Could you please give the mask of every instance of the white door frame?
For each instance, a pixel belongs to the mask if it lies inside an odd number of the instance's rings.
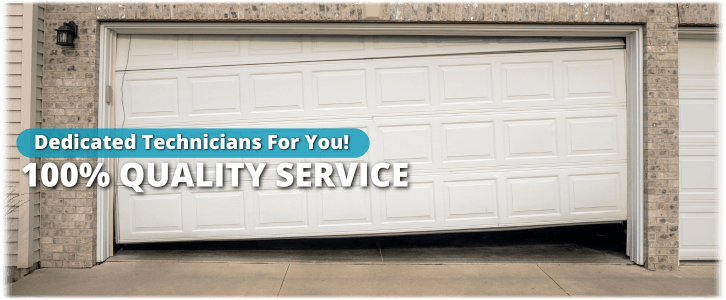
[[[571,25],[505,24],[412,24],[390,23],[227,23],[205,22],[102,22],[100,30],[99,105],[98,126],[103,129],[112,126],[113,102],[111,89],[113,82],[114,41],[117,34],[210,34],[273,35],[278,34],[293,35],[414,35],[465,36],[522,36],[621,37],[626,39],[626,70],[628,129],[628,170],[629,174],[628,195],[628,228],[627,253],[636,264],[643,265],[645,261],[645,234],[644,195],[643,127],[642,123],[643,107],[643,27],[639,25]],[[98,188],[97,223],[97,262],[105,261],[111,254],[113,247],[113,236],[111,188]],[[99,162],[108,166],[112,159],[108,158],[99,158]]]

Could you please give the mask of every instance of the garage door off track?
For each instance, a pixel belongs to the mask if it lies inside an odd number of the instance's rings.
[[[517,39],[469,37],[399,37],[120,35],[117,42],[116,81],[116,126],[127,128],[322,128],[360,128],[370,136],[371,150],[361,158],[330,161],[323,159],[249,159],[244,162],[266,162],[268,171],[281,162],[409,162],[409,188],[345,188],[277,189],[275,172],[267,172],[259,189],[246,180],[239,188],[176,188],[147,189],[143,195],[121,185],[118,189],[118,243],[165,241],[359,235],[615,221],[626,220],[627,164],[627,136],[624,43],[618,39]],[[183,159],[188,163],[207,162],[206,178],[214,178],[213,162],[239,162],[243,159]],[[177,163],[180,159],[121,159],[121,164],[128,161]]]

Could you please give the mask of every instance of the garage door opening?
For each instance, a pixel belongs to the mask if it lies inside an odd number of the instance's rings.
[[[551,227],[534,229],[480,232],[451,233],[365,237],[261,240],[229,241],[177,242],[134,244],[120,245],[114,257],[108,258],[108,262],[145,261],[206,262],[216,261],[250,263],[403,263],[437,264],[442,263],[578,263],[633,264],[625,254],[626,232],[622,223]]]
[[[623,222],[629,218],[630,179],[630,144],[639,137],[631,134],[633,104],[627,100],[639,94],[626,90],[626,68],[632,69],[632,48],[626,49],[624,38],[572,38],[456,36],[401,36],[229,35],[119,34],[114,40],[108,78],[114,87],[114,106],[108,121],[111,126],[128,128],[221,127],[359,127],[371,137],[371,149],[363,157],[340,162],[410,162],[411,180],[407,190],[348,189],[276,190],[273,176],[262,179],[262,188],[255,189],[243,181],[241,189],[158,189],[141,195],[119,186],[113,198],[115,242],[119,244],[229,240],[347,237],[438,232],[445,233]],[[145,159],[120,159],[120,164],[132,161],[147,163]],[[188,162],[216,163],[214,159],[196,159]],[[215,178],[212,170],[202,169],[207,178]],[[284,160],[264,160],[273,167]],[[640,33],[628,34],[628,44]],[[597,37],[601,33],[580,33]],[[166,159],[173,165],[179,159]]]

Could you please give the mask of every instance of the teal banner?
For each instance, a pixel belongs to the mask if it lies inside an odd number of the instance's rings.
[[[257,128],[253,129],[233,128],[192,129],[182,128],[96,129],[34,129],[24,130],[17,138],[17,148],[23,156],[34,158],[92,158],[103,157],[126,158],[162,158],[167,157],[188,158],[355,158],[364,155],[368,150],[370,142],[366,133],[359,129],[351,128]]]

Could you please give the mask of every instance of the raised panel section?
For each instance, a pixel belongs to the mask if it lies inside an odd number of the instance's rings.
[[[488,44],[489,40],[479,37],[465,37],[447,36],[435,37],[437,47],[462,46],[481,45]]]
[[[146,195],[134,195],[130,196],[132,227],[132,232],[180,232],[183,230],[182,203],[182,194],[148,194]]]
[[[565,90],[565,98],[583,98],[606,97],[611,97],[615,95],[615,76],[612,60],[600,60],[598,61],[570,61],[564,62]]]
[[[492,122],[483,122],[481,123],[469,123],[447,124],[442,124],[444,161],[481,160],[491,160],[495,159],[494,130],[494,126]]]
[[[429,103],[428,78],[428,72],[427,68],[403,68],[399,69],[377,69],[377,82],[379,97],[380,106],[428,105]]]
[[[425,125],[419,126],[399,126],[379,127],[382,143],[383,159],[410,162],[432,162],[432,150],[430,126]]]
[[[507,159],[523,158],[557,157],[557,141],[556,120],[524,120],[522,121],[505,121],[505,154]]]
[[[715,157],[711,156],[704,156],[700,157],[680,157],[680,189],[713,189],[715,185],[716,166]]]
[[[207,77],[189,78],[192,94],[192,114],[196,115],[209,114],[234,113],[240,113],[240,101],[239,76],[223,76],[221,77]]]
[[[191,35],[190,40],[191,45],[190,52],[192,58],[207,57],[213,56],[216,57],[222,57],[239,56],[239,36],[211,35]]]
[[[618,210],[617,206],[620,201],[620,181],[619,174],[593,174],[591,175],[583,175],[569,176],[569,189],[571,213],[575,214],[580,213],[588,213]]]
[[[270,35],[253,35],[250,39],[250,55],[257,55],[280,54],[287,53],[298,53],[302,52],[302,40],[301,36]]]
[[[426,43],[424,37],[414,36],[381,36],[381,37],[375,37],[374,48],[379,49],[407,48],[412,48],[425,47]]]
[[[195,231],[204,230],[244,229],[244,205],[242,192],[212,192],[210,193],[192,193],[192,197],[196,213],[196,222]]]
[[[155,117],[178,116],[178,87],[177,78],[171,79],[131,80],[125,82],[128,86],[130,102],[129,113],[129,117]]]
[[[496,205],[497,201],[496,180],[482,180],[478,181],[467,181],[445,182],[445,200],[447,212],[446,217],[447,220],[464,220],[496,217]]]
[[[679,109],[680,113],[680,120],[679,122],[681,131],[690,132],[711,132],[716,130],[715,114],[716,110],[716,102],[705,100],[693,100],[691,101],[681,101]]]
[[[507,180],[507,188],[509,211],[509,217],[515,217],[549,215],[558,215],[560,211],[558,181],[558,177],[537,177],[533,178],[516,178]]]
[[[316,105],[316,109],[332,109],[355,108],[361,108],[366,107],[365,78],[365,71],[361,70],[352,70],[350,71],[339,71],[317,72],[313,73],[314,87],[314,100]]]
[[[502,64],[502,69],[503,97],[505,101],[526,101],[549,100],[554,100],[554,73],[552,63],[548,62],[546,63],[530,63]]]
[[[316,52],[335,51],[344,51],[361,50],[365,49],[364,38],[356,36],[313,36],[312,39],[312,51]]]
[[[716,223],[716,214],[687,214],[680,217],[680,227],[684,229],[683,233],[679,235],[682,246],[698,246],[715,247],[716,234],[716,230],[718,227]]]
[[[252,112],[278,111],[288,111],[303,110],[302,91],[302,73],[288,73],[286,74],[265,74],[251,75],[252,84]]]
[[[177,59],[178,36],[174,35],[133,35],[130,42],[128,42],[130,47],[130,59],[147,61],[152,60],[173,60]]]
[[[275,190],[273,191],[261,191],[257,192],[259,216],[258,228],[285,227],[303,227],[307,226],[307,209],[306,192],[299,190]]]
[[[387,189],[383,192],[384,202],[384,223],[405,222],[434,221],[435,217],[434,212],[434,188],[433,183],[410,183],[408,188],[391,188]]]
[[[679,51],[678,55],[679,61],[678,65],[680,74],[699,75],[713,75],[718,74],[718,70],[717,63],[719,59],[718,54],[719,52],[717,40],[699,39],[679,39]]]
[[[582,118],[574,118],[566,119],[567,137],[567,150],[568,156],[589,155],[617,154],[618,147],[617,126],[617,117],[614,116],[610,117]]]
[[[489,65],[477,65],[475,66],[448,66],[439,68],[441,74],[440,79],[441,83],[442,103],[480,103],[491,102],[491,71]]]
[[[367,189],[357,188],[339,188],[324,189],[321,193],[321,217],[320,226],[332,225],[371,224],[371,210],[369,193]]]

